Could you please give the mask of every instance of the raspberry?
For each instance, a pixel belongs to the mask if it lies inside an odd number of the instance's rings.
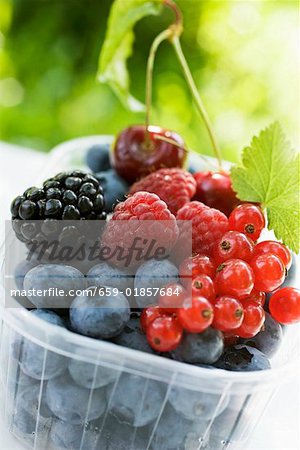
[[[151,255],[155,256],[156,251],[162,248],[165,250],[165,255],[174,246],[178,237],[178,228],[175,217],[168,209],[166,203],[155,194],[141,191],[135,194],[117,205],[111,219],[108,223],[102,237],[102,247],[108,247],[113,257],[109,260],[118,266],[126,264],[126,260],[125,255],[129,255],[132,248],[138,245],[140,249],[133,256],[129,265],[133,266],[141,262],[147,253],[150,243],[154,243],[151,248]],[[126,224],[124,227],[124,220]]]
[[[196,181],[190,173],[180,168],[164,168],[152,173],[133,184],[128,194],[133,194],[139,191],[145,191],[157,194],[163,201],[165,201],[170,211],[175,215],[179,209],[189,202],[196,192]]]
[[[228,229],[228,219],[223,213],[215,209],[207,207],[202,203],[194,201],[187,204],[180,209],[177,214],[177,220],[184,220],[182,221],[191,220],[192,222],[192,244],[193,252],[197,253],[201,253],[206,255],[210,255],[216,240],[218,240]],[[181,233],[182,235],[180,240],[184,238],[184,233]]]

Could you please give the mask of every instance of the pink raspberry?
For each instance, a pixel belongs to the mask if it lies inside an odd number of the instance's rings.
[[[118,266],[133,266],[143,262],[152,240],[151,257],[155,257],[155,253],[158,248],[164,248],[166,253],[173,248],[177,240],[179,232],[175,217],[169,210],[165,202],[160,199],[156,194],[140,191],[130,197],[116,206],[112,218],[107,224],[106,228],[102,236],[102,247],[108,247],[112,252],[116,252],[117,248],[122,249],[124,255],[128,255],[133,247],[137,245],[143,249],[139,254],[135,253],[129,264],[125,257],[121,260],[120,257],[120,250],[107,262],[112,262]]]
[[[194,201],[187,204],[180,209],[177,214],[177,220],[184,221],[188,220],[192,222],[192,244],[193,252],[207,255],[211,255],[214,244],[228,229],[228,218],[221,211],[208,207],[200,202]],[[182,232],[178,241],[184,239]]]
[[[188,172],[179,168],[163,168],[152,173],[133,184],[128,194],[133,194],[139,191],[145,191],[157,194],[167,205],[170,211],[174,214],[176,214],[178,210],[191,200],[191,198],[195,195],[196,189],[196,182],[193,176]]]

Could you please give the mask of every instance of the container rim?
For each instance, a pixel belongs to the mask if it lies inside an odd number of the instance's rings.
[[[47,332],[47,346],[51,337],[55,337],[55,341],[67,342],[81,348],[85,347],[91,351],[96,351],[100,355],[104,350],[109,351],[110,355],[115,357],[116,361],[126,360],[140,364],[144,367],[148,365],[157,370],[169,370],[178,374],[203,378],[204,376],[213,371],[214,380],[224,383],[232,384],[236,383],[243,384],[257,384],[258,389],[272,382],[279,385],[284,383],[297,376],[297,371],[300,372],[300,365],[299,358],[296,357],[293,361],[278,367],[274,367],[269,370],[246,372],[233,372],[216,368],[215,370],[197,366],[165,358],[161,356],[140,351],[117,345],[111,342],[100,340],[77,334],[67,329],[50,324],[45,328],[45,321],[33,315],[24,308],[4,308],[0,306],[0,317],[11,327],[22,335],[25,335],[19,324],[19,320],[23,322],[28,330],[25,334],[33,338],[35,332],[42,333]],[[59,347],[52,345],[52,350],[63,351]],[[40,344],[42,344],[40,337],[39,338]]]

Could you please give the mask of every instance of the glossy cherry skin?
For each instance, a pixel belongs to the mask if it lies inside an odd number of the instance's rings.
[[[130,183],[160,168],[167,167],[183,167],[186,159],[187,153],[184,147],[184,141],[177,133],[157,126],[148,126],[148,142],[147,139],[146,127],[143,125],[133,125],[123,130],[118,136],[115,142],[112,157],[112,164],[120,176]],[[159,139],[156,135],[175,141],[178,145],[173,144]]]
[[[202,202],[208,206],[219,210],[228,216],[237,205],[241,203],[233,190],[230,175],[225,172],[214,172],[209,171],[205,172],[200,172],[193,174],[197,184],[197,188],[194,200]]]

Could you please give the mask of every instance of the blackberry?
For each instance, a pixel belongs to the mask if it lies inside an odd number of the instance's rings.
[[[13,228],[19,240],[27,244],[45,239],[54,234],[58,235],[63,239],[78,239],[78,230],[74,229],[76,227],[57,225],[58,220],[106,220],[105,204],[102,186],[96,178],[90,174],[77,170],[70,172],[62,172],[51,178],[46,180],[43,184],[43,188],[31,187],[26,190],[23,194],[15,198],[11,205],[11,211],[13,223]],[[63,231],[58,233],[58,229]]]

